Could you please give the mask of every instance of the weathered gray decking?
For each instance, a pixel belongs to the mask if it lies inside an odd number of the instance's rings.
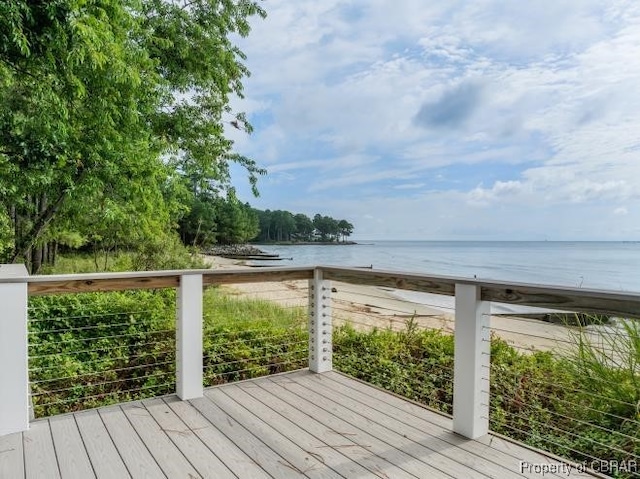
[[[157,478],[235,478],[281,478],[298,477],[321,478],[477,478],[542,477],[535,474],[520,474],[520,460],[535,463],[554,463],[558,461],[491,435],[482,441],[465,440],[451,432],[451,420],[337,373],[316,374],[300,371],[287,374],[208,389],[204,398],[183,402],[174,396],[109,407],[35,421],[28,432],[0,438],[0,478]],[[544,477],[567,477],[563,475],[548,474]],[[580,477],[574,469],[570,477]]]

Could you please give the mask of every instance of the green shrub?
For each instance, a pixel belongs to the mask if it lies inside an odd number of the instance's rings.
[[[628,320],[618,336],[610,336],[608,349],[590,341],[584,329],[576,330],[575,345],[564,356],[548,352],[521,353],[496,336],[491,338],[490,410],[490,429],[533,446],[579,462],[606,461],[636,461],[640,454],[640,324]],[[348,374],[447,413],[452,413],[453,337],[445,332],[433,330],[418,330],[411,320],[404,331],[377,329],[359,331],[348,325],[337,328],[334,335],[334,366]]]
[[[168,290],[70,294],[32,297],[29,306],[30,328],[30,372],[34,409],[37,416],[45,416],[175,392],[175,290]],[[210,385],[301,368],[307,366],[306,312],[298,308],[286,309],[265,301],[240,299],[223,294],[213,287],[204,293],[204,342],[205,384]]]
[[[49,415],[166,393],[174,389],[175,351],[174,319],[175,315],[175,290],[160,290],[156,291],[131,291],[107,293],[86,293],[31,297],[29,303],[29,363],[35,415]]]

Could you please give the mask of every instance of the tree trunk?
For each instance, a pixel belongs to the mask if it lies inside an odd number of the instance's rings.
[[[37,274],[40,270],[42,266],[42,260],[43,260],[42,256],[43,250],[41,246],[36,246],[32,248],[32,251],[31,274]]]

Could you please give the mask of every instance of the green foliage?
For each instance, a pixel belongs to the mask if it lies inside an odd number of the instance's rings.
[[[164,394],[174,389],[175,348],[174,343],[175,290],[159,291],[134,291],[111,293],[93,293],[32,297],[29,304],[30,330],[29,352],[33,402],[36,415],[51,415],[154,395]]]
[[[190,252],[180,241],[177,235],[166,235],[155,240],[147,241],[136,249],[132,256],[132,267],[128,269],[137,271],[148,270],[164,270],[187,269],[203,269],[208,267],[204,261],[194,254]]]
[[[210,385],[262,376],[306,367],[308,346],[306,322],[306,311],[302,308],[285,309],[270,301],[258,300],[248,300],[221,293],[213,288],[204,295],[204,312],[205,332],[204,336],[205,364],[205,384]]]
[[[206,247],[215,243],[228,244],[234,244],[245,243],[255,237],[259,230],[258,217],[248,204],[243,204],[236,198],[234,189],[232,187],[227,193],[226,197],[221,197],[211,191],[199,191],[194,198],[190,212],[180,222],[180,232],[183,243],[191,245]]]
[[[32,297],[29,304],[30,330],[30,376],[36,416],[45,416],[175,392],[175,309],[176,299],[174,290],[74,294]],[[208,288],[204,295],[204,330],[205,384],[210,385],[302,368],[307,365],[306,311],[300,308],[284,309],[270,302],[243,299],[223,294],[215,288]]]
[[[452,394],[453,340],[451,336],[436,330],[416,330],[414,323],[410,321],[406,330],[399,332],[386,329],[375,329],[369,332],[358,331],[347,325],[338,328],[334,334],[334,365],[341,371],[414,400],[419,401],[441,411],[451,413]]]
[[[184,176],[202,188],[213,183],[220,191],[230,187],[229,163],[235,162],[245,167],[254,190],[258,175],[265,173],[252,160],[233,152],[233,142],[224,138],[225,123],[249,132],[251,128],[243,113],[234,113],[229,105],[232,95],[242,95],[242,80],[249,73],[242,63],[245,55],[231,43],[230,36],[249,34],[249,17],[266,15],[257,2],[205,0],[182,5],[168,0],[98,0],[86,3],[69,0],[39,1],[14,0],[0,3],[0,140],[0,208],[10,224],[11,241],[0,240],[4,248],[10,248],[9,261],[25,260],[36,272],[48,259],[46,244],[61,244],[70,233],[102,255],[114,250],[165,241],[165,232],[174,231],[189,202],[184,183],[175,179]]]
[[[217,210],[217,218],[216,227],[218,239],[218,243],[227,244],[233,244],[244,243],[254,238],[258,232],[258,218],[248,204],[243,204],[238,201],[232,189],[226,199],[218,199],[216,204]]]
[[[622,328],[611,337],[608,349],[588,339],[590,335],[583,329],[577,330],[574,347],[565,355],[555,355],[550,352],[521,353],[496,336],[491,339],[491,383],[490,429],[533,446],[577,461],[590,463],[594,458],[605,461],[632,461],[640,455],[640,399],[638,395],[640,382],[639,358],[640,328],[637,321],[625,321]],[[341,371],[446,413],[452,413],[453,337],[445,332],[417,329],[411,320],[405,331],[379,330],[358,331],[347,325],[336,330],[334,338],[334,366]]]
[[[273,211],[269,210],[254,210],[257,215],[259,224],[259,231],[257,235],[257,241],[264,242],[285,242],[338,241],[341,236],[343,241],[353,233],[353,225],[345,220],[337,220],[328,216],[317,214],[312,219],[303,214],[294,214],[288,211],[278,210]]]
[[[13,236],[11,228],[11,224],[10,220],[5,211],[0,209],[0,263],[5,263],[8,261],[8,257],[13,248]]]

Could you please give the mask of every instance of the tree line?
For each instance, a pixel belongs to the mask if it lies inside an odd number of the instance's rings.
[[[255,191],[258,177],[266,172],[253,160],[235,152],[233,142],[225,136],[225,129],[234,128],[250,133],[251,127],[243,113],[232,110],[229,99],[242,95],[242,81],[249,73],[243,62],[246,57],[229,38],[249,34],[251,18],[267,15],[257,0],[202,0],[187,2],[171,0],[95,0],[87,3],[73,0],[12,0],[0,2],[0,207],[0,262],[26,262],[33,273],[55,258],[58,247],[83,248],[106,253],[119,249],[162,251],[178,240],[178,235],[203,202],[216,202],[220,225],[244,209],[230,192],[230,163],[243,166]]]
[[[252,208],[249,203],[241,203],[235,196],[234,190],[230,189],[225,198],[209,194],[199,194],[195,196],[188,213],[182,219],[179,225],[179,230],[182,241],[188,245],[206,247],[217,243],[224,244],[232,244],[245,243],[250,241],[267,243],[272,242],[344,242],[353,232],[354,226],[346,220],[339,220],[319,214],[314,215],[313,219],[302,213],[295,214],[284,210],[260,210]]]
[[[349,221],[343,219],[339,220],[316,213],[313,218],[301,213],[295,214],[288,211],[278,210],[272,211],[268,210],[262,211],[256,210],[259,222],[259,233],[255,239],[259,242],[310,242],[314,241],[325,242],[332,242],[345,241],[353,233],[354,227]]]

